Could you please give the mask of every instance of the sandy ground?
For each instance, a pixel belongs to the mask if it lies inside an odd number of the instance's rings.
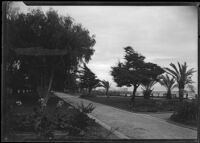
[[[88,100],[79,98],[76,96],[72,96],[68,94],[55,92],[55,96],[56,95],[75,106],[78,104],[83,103],[84,105],[88,105],[90,103],[94,103],[92,104],[96,107],[91,114],[93,116],[99,120],[113,128],[117,129],[119,132],[130,138],[135,139],[196,139],[197,137],[197,131],[185,127],[172,124],[162,119],[155,116],[145,114],[128,112],[129,111],[122,110],[109,106],[103,105],[98,103],[92,102]],[[167,114],[166,116],[161,118],[166,118]]]

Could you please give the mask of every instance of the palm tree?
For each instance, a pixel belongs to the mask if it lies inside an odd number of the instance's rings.
[[[152,94],[153,90],[152,87],[158,82],[154,80],[152,81],[146,82],[141,84],[142,87],[141,87],[143,91],[144,97],[145,99],[149,99],[151,94]]]
[[[167,89],[167,96],[165,96],[169,99],[173,98],[171,96],[171,90],[176,87],[177,84],[175,84],[175,79],[174,78],[170,78],[168,75],[168,74],[164,75],[161,75],[159,78],[159,83]]]
[[[106,96],[109,97],[108,95],[108,91],[110,87],[110,85],[109,81],[107,81],[103,80],[102,82],[101,80],[101,86],[105,88],[106,90]]]
[[[197,72],[193,70],[195,69],[193,68],[192,68],[188,70],[187,69],[187,65],[185,61],[184,64],[180,65],[179,61],[178,63],[178,68],[174,65],[176,64],[171,63],[170,66],[174,69],[164,68],[167,70],[165,71],[172,75],[175,79],[177,83],[177,85],[179,89],[179,98],[181,102],[183,100],[184,90],[185,86],[194,82],[192,80],[191,78],[194,72]]]

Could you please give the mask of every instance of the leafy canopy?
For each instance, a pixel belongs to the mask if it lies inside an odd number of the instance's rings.
[[[8,57],[10,58],[15,57],[15,59],[11,60],[8,59],[9,62],[20,61],[20,69],[27,74],[34,80],[38,80],[39,73],[43,73],[39,67],[46,65],[45,66],[45,75],[50,76],[50,72],[52,68],[55,68],[55,74],[58,79],[60,74],[64,77],[63,80],[68,80],[64,78],[72,73],[76,73],[78,65],[82,62],[89,62],[94,52],[93,47],[95,43],[95,36],[90,34],[91,33],[80,24],[76,24],[73,19],[69,16],[62,16],[58,14],[54,9],[50,9],[45,13],[39,9],[33,9],[26,13],[20,13],[13,11],[10,9],[7,15],[7,45]],[[38,50],[43,49],[56,49],[63,50],[67,51],[67,54],[61,57],[51,56],[40,57],[32,56],[19,56],[21,57],[13,56],[8,56],[17,48],[37,48]],[[58,84],[64,85],[64,81],[58,80],[63,82]],[[12,65],[12,62],[7,64]],[[35,70],[35,66],[38,71]]]
[[[111,74],[113,77],[118,86],[138,86],[142,83],[143,85],[147,85],[153,80],[157,80],[157,76],[163,73],[164,71],[162,68],[155,64],[149,62],[147,63],[143,60],[146,58],[137,52],[131,47],[125,47],[124,49],[126,54],[125,55],[124,60],[125,58],[125,62],[123,63],[119,62],[117,66],[113,67],[112,68]]]
[[[181,65],[178,61],[178,68],[174,65],[176,64],[171,63],[170,65],[172,68],[173,69],[167,68],[164,69],[168,72],[168,73],[174,77],[177,83],[178,87],[184,89],[185,87],[185,85],[192,84],[193,82],[191,78],[194,72],[197,72],[193,69],[195,68],[187,69],[188,67],[185,61],[184,64]]]
[[[176,87],[175,80],[173,77],[171,79],[168,74],[165,75],[161,75],[159,78],[159,83],[163,86],[168,90],[170,90]]]
[[[100,81],[99,78],[98,80],[96,76],[86,65],[85,63],[82,71],[81,69],[80,80],[80,87],[82,88],[86,88],[90,89],[94,88],[98,86]]]
[[[103,80],[101,81],[100,82],[100,86],[104,87],[105,89],[109,89],[111,85],[109,82],[110,81]]]

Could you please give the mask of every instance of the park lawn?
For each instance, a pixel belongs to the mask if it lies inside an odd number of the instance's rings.
[[[131,111],[131,98],[129,97],[113,96],[111,96],[108,98],[105,96],[96,96],[94,97],[84,97],[85,99],[95,102],[100,103],[102,104],[111,106],[125,110]]]
[[[169,101],[171,100],[163,99],[148,99],[150,100],[145,99],[142,97],[136,97],[135,100],[135,107],[133,108],[131,104],[131,97],[115,96],[111,96],[108,98],[104,96],[96,96],[92,97],[83,97],[86,99],[95,102],[107,105],[118,108],[129,111],[136,112],[164,112],[173,111],[175,108],[175,104],[173,104]]]
[[[88,126],[88,129],[84,135],[85,136],[75,136],[65,137],[60,140],[72,138],[73,139],[117,139],[119,138],[110,131],[106,129],[97,123],[95,121]],[[39,106],[39,102],[33,100],[31,101],[22,102],[22,105],[18,106],[16,105],[14,108],[14,113],[17,114],[31,114],[34,108]],[[62,100],[56,96],[52,96],[49,100],[47,106],[47,116],[51,118],[55,118],[53,117],[56,110],[55,109],[59,100]],[[25,137],[27,136],[23,134],[33,132],[33,128],[23,129],[25,128],[16,128],[15,131],[18,135],[17,134],[19,140],[25,139],[27,141],[30,139]],[[67,112],[68,117],[69,116],[72,115],[75,111],[76,109],[74,108],[69,104],[65,102],[64,103],[62,107],[63,107],[61,112]],[[32,140],[31,138],[30,140]],[[34,138],[33,140],[35,140]]]

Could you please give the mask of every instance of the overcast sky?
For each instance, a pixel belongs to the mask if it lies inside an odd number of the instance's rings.
[[[110,74],[111,66],[115,66],[118,61],[123,59],[124,53],[123,47],[132,46],[137,51],[146,57],[146,61],[155,63],[163,67],[168,67],[171,62],[177,64],[178,60],[182,64],[185,60],[189,67],[197,69],[197,25],[198,27],[197,18],[197,11],[196,7],[188,6],[50,6],[54,9],[57,10],[59,14],[73,17],[76,23],[80,23],[91,32],[90,33],[96,35],[96,43],[94,47],[95,51],[91,61],[89,62],[88,67],[97,75],[100,80],[104,79],[110,81],[112,85],[112,88],[117,88]],[[21,10],[26,10],[29,8],[37,8],[35,7],[26,6],[22,3],[15,3],[15,6],[19,6]],[[197,89],[197,74],[196,72],[192,78],[196,83],[194,84]],[[163,90],[164,88],[157,84],[154,89],[157,90]],[[49,6],[40,6],[41,9],[45,11],[51,7]]]

